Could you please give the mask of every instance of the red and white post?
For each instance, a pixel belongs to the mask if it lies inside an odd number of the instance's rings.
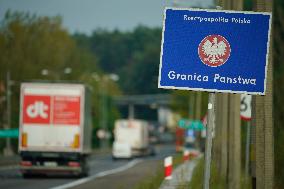
[[[185,162],[189,160],[190,160],[190,154],[188,150],[184,150],[183,153],[183,161]]]
[[[164,161],[165,173],[165,179],[168,180],[172,179],[172,156],[168,156],[170,157],[166,157]]]

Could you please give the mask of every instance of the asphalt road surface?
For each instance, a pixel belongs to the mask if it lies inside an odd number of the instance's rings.
[[[17,165],[1,166],[0,169],[0,188],[7,189],[53,189],[76,188],[84,189],[93,188],[91,189],[99,188],[112,189],[121,188],[125,189],[132,188],[135,184],[148,175],[154,173],[157,167],[158,160],[163,160],[166,156],[175,154],[174,146],[170,145],[160,145],[155,147],[157,152],[156,156],[139,158],[134,159],[130,160],[121,160],[113,161],[110,154],[105,154],[95,155],[91,157],[89,162],[90,168],[90,176],[83,178],[53,177],[43,177],[24,179],[21,175],[19,171],[19,167]]]

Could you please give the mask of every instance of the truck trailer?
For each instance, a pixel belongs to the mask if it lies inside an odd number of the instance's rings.
[[[88,166],[87,159],[91,152],[91,138],[92,128],[90,95],[87,87],[82,84],[44,83],[21,83],[20,104],[19,153],[21,157],[20,170],[25,178],[37,174],[69,174],[77,176],[84,176],[88,174]]]

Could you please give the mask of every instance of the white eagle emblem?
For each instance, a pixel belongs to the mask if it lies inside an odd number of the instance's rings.
[[[230,46],[226,39],[222,36],[218,35],[210,35],[203,39],[199,45],[199,56],[203,63],[207,64],[207,65],[215,67],[223,64],[226,62],[230,55]]]

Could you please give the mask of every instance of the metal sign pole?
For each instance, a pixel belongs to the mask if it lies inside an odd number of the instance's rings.
[[[249,173],[249,162],[250,146],[250,132],[251,122],[249,121],[247,121],[247,131],[246,146],[246,152],[245,167],[245,173],[248,177]]]
[[[211,160],[212,142],[212,135],[215,122],[215,108],[214,110],[215,102],[215,93],[209,93],[208,112],[207,122],[206,137],[206,142],[205,159],[204,178],[203,189],[209,189],[210,174]]]

